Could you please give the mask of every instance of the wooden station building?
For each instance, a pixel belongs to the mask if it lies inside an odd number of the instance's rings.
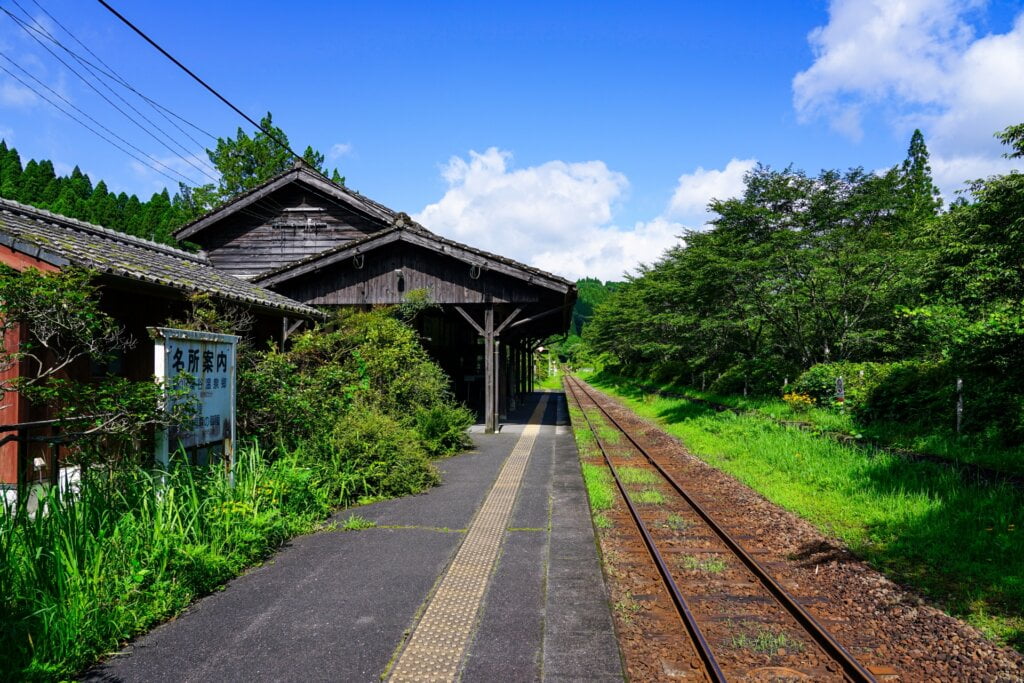
[[[95,272],[101,308],[119,323],[136,345],[119,353],[109,366],[99,367],[83,358],[67,370],[67,375],[85,381],[111,372],[137,381],[153,377],[154,355],[147,328],[166,324],[169,318],[183,318],[190,308],[189,295],[201,292],[221,301],[242,307],[253,316],[254,326],[250,333],[256,340],[277,338],[284,320],[311,320],[323,317],[317,310],[253,283],[217,269],[206,255],[192,253],[4,199],[0,199],[0,263],[19,271],[29,268],[52,273],[73,265]],[[25,438],[16,443],[9,440],[0,444],[0,486],[37,478],[43,481],[56,478],[51,449],[38,441],[27,448]],[[31,406],[15,392],[0,393],[0,425],[35,423],[49,417],[44,406]],[[20,325],[2,335],[7,351],[14,352],[28,337],[28,330]],[[30,372],[27,359],[0,369],[0,380],[24,376]],[[29,464],[40,462],[33,473],[27,471]],[[13,434],[9,431],[0,433],[0,441]],[[33,427],[34,433],[46,427]]]
[[[410,291],[425,290],[434,306],[414,321],[426,347],[452,379],[455,396],[477,410],[488,432],[496,431],[501,416],[533,387],[533,354],[545,338],[567,331],[577,290],[571,281],[501,256],[438,236],[409,218],[325,178],[300,161],[295,166],[177,231],[177,239],[199,244],[217,270],[242,278],[309,306],[374,306],[401,303]],[[285,323],[281,337],[286,337],[292,325]]]

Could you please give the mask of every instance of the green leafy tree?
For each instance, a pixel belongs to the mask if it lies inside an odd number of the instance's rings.
[[[846,172],[824,171],[814,178],[791,168],[777,171],[760,165],[748,174],[742,197],[712,202],[709,207],[716,216],[709,231],[690,231],[683,236],[685,244],[670,250],[651,267],[643,269],[598,310],[583,334],[593,349],[634,372],[694,381],[709,374],[722,391],[778,388],[783,379],[817,363],[840,360],[876,360],[896,356],[907,344],[896,307],[913,301],[921,286],[922,256],[914,241],[916,218],[904,208],[908,191],[901,168],[877,175],[856,168]]]
[[[0,393],[16,392],[33,404],[46,407],[57,419],[75,419],[76,431],[83,432],[87,440],[79,442],[73,454],[82,463],[94,457],[109,465],[138,449],[134,444],[151,426],[167,426],[185,415],[168,416],[159,408],[160,389],[151,379],[135,382],[119,377],[108,376],[97,381],[76,379],[90,363],[101,366],[109,362],[113,355],[134,347],[136,342],[99,306],[99,293],[88,272],[73,268],[54,273],[45,273],[29,268],[19,273],[3,265],[0,269],[0,333],[6,337],[17,326],[27,330],[27,339],[15,346],[7,345],[0,352],[0,369],[21,363],[27,369],[17,376],[0,382]],[[90,443],[94,448],[82,448]]]
[[[995,136],[1012,149],[1004,154],[1007,158],[1020,158],[1024,157],[1024,123],[1007,127]]]
[[[191,189],[181,185],[180,192],[188,218],[194,218],[244,192],[289,169],[293,163],[293,158],[287,147],[290,143],[284,131],[273,124],[272,115],[269,111],[260,123],[263,130],[257,131],[251,138],[240,126],[234,138],[219,138],[215,148],[206,152],[210,161],[220,174],[219,182]],[[323,154],[307,146],[303,155],[303,161],[322,174],[328,175]],[[329,176],[336,182],[345,183],[335,168]]]

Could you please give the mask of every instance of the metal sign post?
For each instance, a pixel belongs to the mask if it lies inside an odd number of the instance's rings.
[[[183,404],[193,404],[194,408],[189,423],[158,432],[155,449],[155,460],[164,469],[169,468],[169,452],[171,448],[193,449],[198,456],[201,449],[208,460],[211,446],[222,444],[224,463],[234,484],[235,447],[236,359],[238,336],[167,328],[149,328],[154,342],[154,372],[156,379],[164,388],[164,407],[168,412]]]

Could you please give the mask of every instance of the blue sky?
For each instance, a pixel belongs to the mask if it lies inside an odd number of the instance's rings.
[[[991,133],[1024,119],[1024,9],[1019,2],[948,0],[690,3],[394,3],[134,2],[111,3],[254,118],[269,110],[297,148],[310,144],[326,153],[356,190],[413,215],[437,232],[573,277],[616,278],[639,263],[653,261],[685,227],[701,227],[707,200],[741,192],[743,173],[757,161],[777,167],[881,169],[901,161],[913,128],[924,129],[939,184],[951,196],[963,180],[1010,169]],[[71,48],[82,49],[39,9],[43,7],[135,87],[215,135],[232,135],[243,122],[95,3],[84,0],[17,0],[30,16]],[[0,133],[27,158],[52,158],[64,172],[76,164],[114,188],[146,196],[168,180],[91,135],[0,71]],[[0,51],[139,148],[198,182],[206,179],[103,102],[4,15],[0,15]],[[22,15],[14,0],[0,0],[0,6]],[[187,149],[201,156],[201,147],[182,138]]]

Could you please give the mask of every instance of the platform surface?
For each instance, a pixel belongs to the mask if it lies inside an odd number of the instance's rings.
[[[468,629],[451,621],[456,674],[427,676],[421,680],[506,681],[622,681],[623,674],[584,489],[563,395],[536,393],[506,421],[498,435],[473,434],[473,451],[437,462],[444,482],[425,494],[387,501],[338,513],[339,526],[353,511],[379,526],[356,531],[326,531],[297,538],[266,563],[229,583],[224,590],[198,601],[181,616],[143,636],[83,678],[92,681],[267,681],[271,680],[376,681],[393,674],[395,680],[412,680],[410,664],[431,656],[430,622],[454,618],[452,610],[472,614]],[[462,580],[468,566],[486,578],[474,591],[442,589]],[[427,650],[406,648],[411,634],[424,643]],[[495,541],[484,526],[500,521]],[[438,661],[453,659],[452,651],[437,650]],[[497,546],[476,550],[481,541]],[[503,509],[502,495],[512,503]]]

